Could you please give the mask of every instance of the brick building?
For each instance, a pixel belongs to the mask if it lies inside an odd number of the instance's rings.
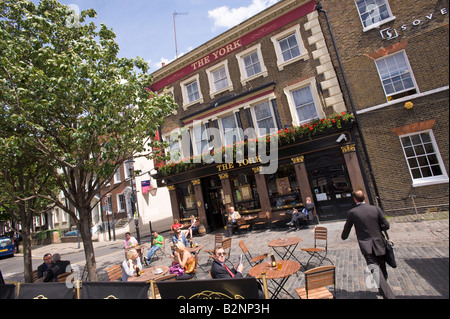
[[[193,214],[210,230],[221,228],[225,224],[224,213],[229,206],[235,206],[243,216],[250,218],[265,216],[266,211],[272,212],[272,219],[279,218],[286,210],[301,206],[307,196],[311,196],[316,205],[316,215],[320,220],[343,219],[353,202],[350,196],[352,188],[367,190],[367,178],[362,172],[354,122],[348,112],[315,6],[316,2],[307,0],[283,0],[204,44],[155,72],[151,90],[158,93],[166,90],[173,95],[180,108],[168,117],[160,131],[160,139],[169,142],[167,153],[171,155],[171,160],[164,163],[153,176],[160,186],[168,186],[174,218],[186,219]],[[252,153],[257,145],[261,145],[269,138],[275,142],[275,158],[265,159],[267,154]],[[208,161],[208,156],[217,156],[214,162]],[[276,166],[276,171],[269,171],[272,164]],[[263,150],[269,150],[269,143]]]
[[[331,46],[330,35],[326,21],[328,16],[350,92],[363,135],[382,205],[388,213],[423,211],[427,209],[448,209],[448,195],[449,147],[448,143],[449,93],[449,1],[385,0],[356,0],[352,1],[322,0],[321,4],[326,14],[320,13],[321,24],[326,33],[327,43]],[[337,67],[336,55],[333,50],[332,56]],[[344,89],[346,101],[350,98]]]

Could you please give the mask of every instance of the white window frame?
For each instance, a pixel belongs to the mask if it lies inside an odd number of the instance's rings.
[[[444,183],[448,183],[449,179],[446,171],[444,163],[441,157],[432,129],[411,133],[399,136],[400,143],[405,159],[412,181],[412,186],[415,187],[425,186],[439,184]],[[433,147],[434,153],[438,161],[438,163],[442,173],[442,175],[436,176],[418,178],[414,178],[411,169],[408,159],[413,158],[417,158],[417,156],[408,157],[406,153],[405,148],[402,141],[402,138],[421,134],[423,133],[428,133],[430,137],[431,143]],[[427,154],[433,154],[432,152]]]
[[[292,95],[292,92],[305,87],[309,86],[312,94],[315,107],[319,119],[325,118],[325,114],[322,108],[322,103],[321,105],[319,94],[318,94],[316,81],[314,77],[308,79],[292,85],[285,88],[284,92],[287,98],[289,107],[291,114],[293,122],[292,123],[293,126],[300,126],[309,122],[317,118],[313,118],[301,121],[298,117],[298,115],[294,99]]]
[[[239,113],[239,108],[231,113],[224,114],[224,115],[219,118],[218,117],[218,122],[221,136],[222,144],[222,146],[227,146],[231,144],[226,144],[225,134],[224,129],[222,122],[222,120],[226,117],[233,115],[237,130],[238,134],[237,138],[236,143],[242,141],[243,139],[243,137],[241,133],[242,129],[240,129],[238,124],[239,124],[236,118],[236,113]]]
[[[396,100],[395,96],[400,95],[405,92],[406,92],[410,91],[414,89],[416,90],[415,94],[420,93],[419,90],[416,80],[407,56],[405,50],[401,50],[375,60],[375,63],[382,87],[383,87],[383,91],[385,94],[387,101]],[[394,92],[393,94],[389,95],[387,94],[380,71],[378,67],[377,62],[381,61],[394,56],[402,54],[405,60],[408,70],[410,76],[414,87],[402,91]]]
[[[175,131],[180,135],[182,135],[182,132],[180,127],[178,130],[172,131],[169,133],[163,135],[162,138],[165,142],[169,143],[169,145],[165,150],[165,154],[170,156],[171,149],[170,144],[170,140],[169,140],[172,136],[172,132],[174,136],[176,134]],[[179,145],[178,152],[180,153],[179,158],[180,161],[184,156],[183,155],[182,138],[181,136],[178,140],[178,147]]]
[[[114,174],[114,184],[121,183],[122,179],[121,181],[121,175],[120,168],[121,167],[117,168]]]
[[[127,200],[126,195],[122,193],[123,194],[117,194],[117,212],[126,212],[127,210]],[[121,201],[121,196],[123,199],[123,201]],[[123,209],[122,206],[122,202],[123,204]]]
[[[213,67],[206,69],[207,77],[208,77],[210,92],[209,90],[210,98],[212,99],[217,95],[226,91],[233,91],[233,85],[229,72],[228,64],[228,60],[226,60],[222,62],[213,66]],[[226,76],[228,82],[228,86],[218,90],[216,90],[213,73],[222,68],[226,69],[225,70]]]
[[[360,0],[354,0],[355,5],[361,22],[363,28],[363,32],[365,32],[379,27],[384,24],[389,22],[395,20],[396,18],[393,14],[389,4],[388,0],[381,0],[386,2],[385,3],[385,4],[389,13],[389,17],[385,19],[372,24],[368,26],[364,26],[364,21],[363,21],[361,12],[359,10],[357,2]],[[378,10],[379,5],[378,7],[374,8],[374,10]]]
[[[257,78],[260,77],[266,77],[268,76],[268,72],[266,67],[264,63],[263,56],[261,50],[261,43],[249,48],[248,49],[237,54],[236,53],[236,58],[238,62],[240,72],[240,76],[241,84],[245,86],[247,82]],[[261,72],[258,73],[251,76],[247,76],[246,67],[244,62],[244,58],[255,52],[256,52],[258,57],[261,69]]]
[[[199,74],[197,74],[180,83],[182,94],[183,100],[183,104],[182,106],[184,110],[187,110],[187,108],[198,103],[203,103],[204,101],[201,89],[199,78]],[[187,91],[187,86],[193,82],[197,82],[198,91],[199,95],[199,99],[189,102]]]
[[[308,60],[309,56],[304,44],[300,31],[300,25],[297,24],[291,28],[286,30],[285,31],[275,35],[276,36],[271,37],[271,42],[272,40],[274,46],[277,58],[277,66],[280,71],[284,69],[287,65],[291,64],[300,60]],[[293,34],[296,36],[297,43],[300,51],[300,55],[296,57],[286,61],[285,62],[283,58],[279,41]]]
[[[270,132],[269,130],[268,133],[264,135],[260,135],[258,123],[256,118],[256,114],[254,108],[256,106],[265,102],[269,102],[269,107],[272,117],[275,126],[277,126],[277,123],[275,115],[272,104],[272,100],[276,98],[275,95],[276,94],[272,94],[268,96],[265,96],[256,100],[251,101],[251,104],[248,105],[244,107],[244,109],[249,108],[250,108],[250,112],[257,136],[261,137],[271,133]]]
[[[205,129],[204,134],[206,134],[206,140],[207,146],[209,143],[209,128],[207,129],[205,124],[209,122],[207,121],[202,122],[200,121],[195,121],[192,126],[190,126],[189,130],[190,132],[192,144],[193,155],[198,155],[202,154],[201,150],[198,150],[197,145],[197,140],[195,138],[195,134],[194,130],[200,127],[204,128]],[[204,141],[204,139],[202,139],[198,142]],[[202,138],[203,138],[203,134],[202,133]]]

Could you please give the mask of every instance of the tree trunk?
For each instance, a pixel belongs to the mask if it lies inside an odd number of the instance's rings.
[[[94,251],[90,230],[91,226],[90,209],[86,212],[79,211],[81,216],[85,216],[78,222],[78,229],[81,235],[83,243],[87,267],[88,269],[89,281],[98,281],[95,256]]]
[[[23,253],[24,259],[23,257],[24,267],[24,275],[25,283],[31,283],[33,282],[32,273],[32,265],[31,244],[31,233],[28,225],[26,225],[26,221],[21,223],[22,228],[21,233],[23,241]]]

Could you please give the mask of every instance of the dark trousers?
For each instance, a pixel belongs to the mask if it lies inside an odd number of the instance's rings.
[[[366,258],[367,265],[372,274],[377,270],[378,272],[378,276],[374,276],[378,282],[377,281],[379,291],[384,299],[395,299],[395,296],[392,290],[388,284],[387,281],[388,276],[384,256],[375,256],[373,253],[368,255],[364,255],[365,260]]]

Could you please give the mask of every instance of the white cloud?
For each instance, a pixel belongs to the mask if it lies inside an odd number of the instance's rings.
[[[215,30],[218,28],[226,28],[228,29],[236,25],[260,12],[279,1],[277,0],[253,0],[251,4],[247,7],[231,8],[231,9],[227,6],[218,7],[218,8],[208,11],[208,16],[214,21],[213,30]]]

